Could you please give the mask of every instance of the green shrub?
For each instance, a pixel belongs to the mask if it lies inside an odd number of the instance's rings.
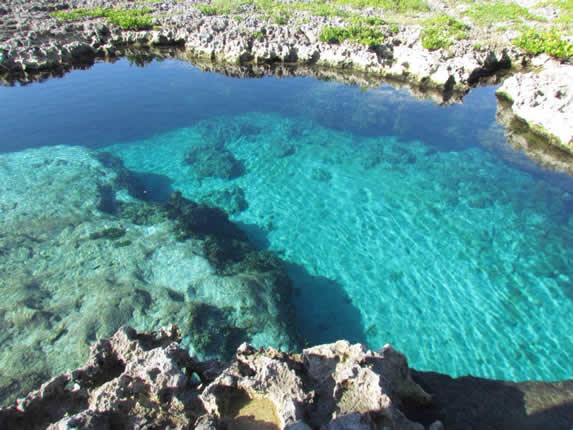
[[[105,15],[107,17],[108,21],[125,29],[132,30],[140,30],[152,28],[152,17],[150,14],[151,10],[147,9],[130,9],[126,10],[108,9]]]
[[[284,9],[280,9],[278,10],[272,14],[271,18],[272,22],[278,25],[287,25],[291,17],[289,12]]]
[[[559,59],[564,59],[573,57],[573,44],[563,39],[561,34],[556,29],[552,29],[547,32],[539,32],[533,29],[529,29],[521,34],[518,38],[514,39],[513,43],[527,52],[536,55],[541,53],[545,53]]]
[[[345,28],[328,26],[324,26],[318,38],[323,42],[332,43],[339,43],[348,38],[348,30]]]
[[[348,20],[351,24],[356,25],[362,25],[377,26],[386,24],[386,21],[384,19],[377,17],[365,17],[357,15],[352,17]]]
[[[339,43],[345,40],[354,41],[372,48],[379,46],[384,40],[384,35],[381,31],[369,26],[352,25],[346,28],[327,26],[323,27],[319,37],[321,41],[329,43]]]
[[[139,9],[111,9],[97,8],[91,9],[80,8],[69,10],[52,12],[50,15],[62,21],[73,21],[80,20],[84,18],[92,18],[105,17],[108,21],[125,29],[132,30],[138,30],[147,29],[152,27],[152,21],[151,10],[147,8]]]
[[[334,2],[341,5],[350,6],[356,9],[368,7],[380,8],[404,13],[405,12],[416,12],[427,11],[430,9],[424,0],[335,0]]]
[[[342,9],[336,5],[331,3],[324,0],[318,0],[316,1],[308,1],[293,2],[283,6],[285,8],[288,10],[295,11],[295,10],[308,12],[310,14],[314,16],[332,17],[337,16],[342,17],[346,17],[351,15],[349,12]]]
[[[230,0],[214,0],[209,4],[201,4],[194,6],[199,10],[205,15],[209,16],[218,15],[229,15],[241,11],[242,7],[246,5],[253,4],[255,0],[242,0],[238,1]]]
[[[212,16],[226,13],[221,9],[214,6],[208,5],[197,5],[196,7],[203,15]]]
[[[423,47],[430,50],[434,50],[444,48],[451,46],[454,40],[459,40],[467,38],[467,31],[469,27],[461,22],[452,17],[445,15],[441,15],[425,22],[421,39]]]
[[[61,21],[75,21],[79,20],[83,18],[90,18],[105,17],[105,9],[101,8],[89,9],[81,8],[77,9],[54,11],[49,14]]]
[[[499,0],[492,2],[486,2],[477,4],[468,9],[465,14],[472,18],[473,22],[480,25],[497,23],[500,22],[517,22],[523,20],[530,20],[541,21],[546,19],[533,14],[526,8],[512,2],[506,2]]]

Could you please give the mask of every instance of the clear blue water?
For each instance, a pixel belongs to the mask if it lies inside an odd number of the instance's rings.
[[[75,145],[112,153],[147,180],[147,191],[154,199],[164,200],[174,189],[197,201],[207,200],[220,190],[242,191],[246,204],[222,203],[254,243],[279,255],[286,263],[295,287],[296,325],[307,342],[317,344],[344,338],[378,348],[388,342],[406,354],[412,367],[460,376],[465,374],[515,380],[555,380],[573,377],[573,246],[573,180],[541,170],[521,154],[511,152],[506,146],[502,127],[495,122],[496,101],[493,87],[475,89],[461,104],[443,107],[413,98],[407,91],[384,86],[369,90],[306,78],[241,80],[203,72],[178,61],[155,62],[141,69],[122,61],[114,64],[102,64],[39,84],[0,89],[0,151],[6,155],[28,149],[57,145]],[[205,172],[206,160],[189,163],[189,150],[198,154],[213,151],[216,167]],[[229,159],[242,169],[229,174]]]

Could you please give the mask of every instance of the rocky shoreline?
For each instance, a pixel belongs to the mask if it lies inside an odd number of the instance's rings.
[[[179,346],[180,334],[175,326],[148,333],[139,333],[125,325],[111,337],[93,345],[86,366],[55,377],[11,406],[0,409],[0,427],[26,429],[172,428],[221,429],[359,429],[428,430],[477,428],[532,429],[543,427],[566,430],[573,419],[573,408],[570,400],[573,393],[573,380],[556,383],[513,383],[468,377],[455,379],[435,373],[411,372],[405,356],[388,345],[375,352],[369,351],[359,344],[352,345],[345,341],[305,349],[299,354],[282,352],[272,349],[257,349],[245,343],[239,347],[232,362],[226,365],[215,360],[199,362]]]
[[[420,41],[422,29],[419,24],[379,25],[384,41],[374,47],[348,41],[333,43],[321,41],[320,31],[327,26],[345,26],[344,20],[337,16],[316,16],[298,10],[291,18],[278,24],[249,4],[242,6],[240,15],[229,16],[203,13],[197,0],[149,2],[144,5],[152,20],[153,27],[135,30],[127,30],[102,18],[82,17],[71,21],[58,19],[52,15],[56,11],[91,10],[95,8],[135,9],[143,5],[106,0],[88,0],[69,2],[50,0],[10,0],[0,11],[0,74],[5,84],[37,80],[51,73],[62,73],[74,67],[88,66],[97,58],[118,58],[131,52],[168,47],[178,47],[177,56],[196,61],[202,59],[210,62],[276,70],[270,65],[303,66],[303,74],[317,67],[346,71],[370,76],[369,80],[390,79],[409,83],[423,93],[431,89],[437,102],[459,99],[472,87],[481,83],[498,83],[500,74],[514,73],[499,90],[513,116],[528,125],[526,132],[566,152],[573,153],[573,66],[543,56],[533,59],[511,44],[511,32],[482,48],[480,41],[488,39],[489,35],[483,29],[468,27],[468,38],[453,41],[450,47],[434,50],[425,49]],[[376,17],[376,11],[368,8],[359,12],[365,19]],[[432,2],[431,9],[440,10],[447,6],[440,2]],[[528,71],[530,66],[536,67],[536,71]]]

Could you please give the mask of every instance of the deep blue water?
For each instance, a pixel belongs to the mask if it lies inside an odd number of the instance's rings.
[[[96,64],[91,70],[72,72],[64,77],[22,87],[0,88],[0,151],[6,155],[26,149],[57,145],[74,145],[111,152],[148,180],[149,193],[160,200],[176,189],[190,199],[201,200],[217,191],[240,187],[249,206],[233,212],[232,217],[259,246],[275,252],[285,260],[294,283],[297,324],[302,335],[312,344],[345,338],[377,348],[388,342],[406,353],[413,367],[459,375],[467,374],[516,380],[533,379],[553,380],[573,377],[573,334],[573,248],[573,180],[538,168],[522,154],[513,153],[508,160],[503,128],[495,122],[496,101],[493,87],[475,89],[461,103],[445,107],[413,98],[407,91],[385,86],[369,90],[306,78],[237,79],[200,71],[179,61],[154,62],[141,69],[122,60],[114,64]],[[185,156],[192,147],[201,151],[210,146],[233,157],[244,168],[243,174],[218,177],[201,171],[203,165],[186,165]]]

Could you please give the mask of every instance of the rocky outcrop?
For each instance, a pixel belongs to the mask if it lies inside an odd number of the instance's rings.
[[[527,64],[528,58],[510,44],[511,38],[506,33],[493,43],[489,34],[476,28],[467,29],[469,39],[457,40],[448,48],[431,51],[423,48],[420,39],[422,28],[418,25],[393,27],[380,25],[385,40],[377,47],[369,47],[353,42],[329,43],[320,40],[320,31],[325,26],[347,26],[342,18],[315,16],[298,11],[284,23],[276,24],[267,14],[251,5],[243,5],[240,14],[233,16],[202,14],[194,0],[177,1],[171,0],[149,4],[153,26],[137,31],[125,30],[103,18],[86,18],[71,22],[60,22],[49,14],[55,11],[76,8],[134,8],[133,4],[103,0],[82,0],[71,5],[47,0],[34,0],[33,4],[23,0],[10,0],[2,10],[0,17],[0,73],[6,83],[39,79],[47,73],[62,73],[70,68],[90,64],[97,58],[111,58],[126,55],[133,49],[152,49],[177,46],[184,50],[185,56],[232,64],[288,64],[309,65],[340,69],[350,69],[376,76],[410,82],[424,91],[428,89],[438,90],[446,100],[456,91],[465,92],[472,86],[496,76],[497,72]],[[508,81],[503,92],[514,101],[515,114],[534,125],[539,131],[556,137],[550,141],[570,147],[571,131],[564,129],[561,124],[571,123],[571,104],[563,105],[571,91],[570,67],[552,62],[543,66],[545,71],[540,74],[517,75]],[[437,1],[429,3],[436,10],[442,10],[446,5]],[[482,48],[479,42],[483,39],[488,48]]]
[[[534,66],[542,67],[541,70],[518,74],[506,79],[498,91],[498,95],[510,103],[513,114],[527,126],[528,131],[573,154],[573,65],[561,64],[544,56],[534,61]]]
[[[501,156],[513,164],[517,165],[526,170],[531,168],[531,160],[545,169],[562,173],[573,176],[573,153],[570,148],[571,145],[563,145],[555,136],[551,136],[540,128],[535,117],[530,117],[531,123],[519,116],[513,108],[520,108],[500,93],[497,107],[496,120],[505,127],[505,134],[508,145],[498,149]],[[527,158],[521,157],[523,153],[527,154]],[[566,129],[569,125],[564,124]]]
[[[193,1],[177,2],[167,1],[151,5],[155,28],[138,31],[124,30],[99,18],[70,23],[62,23],[51,17],[48,12],[71,7],[65,4],[55,4],[49,0],[35,0],[40,7],[32,10],[16,0],[11,0],[12,5],[3,21],[15,24],[4,28],[1,49],[0,66],[3,71],[28,73],[51,69],[58,69],[93,61],[95,57],[121,56],[127,46],[152,47],[181,45],[189,55],[223,62],[264,64],[281,63],[306,65],[311,64],[339,68],[360,70],[380,76],[409,81],[427,88],[466,90],[469,86],[501,69],[508,69],[512,62],[520,58],[518,51],[507,48],[495,48],[484,52],[473,50],[471,41],[458,41],[453,49],[429,51],[421,47],[419,27],[403,28],[398,31],[383,28],[386,34],[383,45],[373,48],[351,42],[327,43],[319,40],[320,30],[327,25],[347,26],[340,18],[331,18],[302,15],[285,25],[273,24],[265,14],[245,5],[244,19],[236,20],[226,16],[204,16]],[[104,0],[79,2],[72,7],[101,7],[118,8],[123,5]]]
[[[12,405],[0,410],[0,428],[37,429],[175,428],[220,429],[363,429],[424,430],[483,428],[514,430],[531,430],[544,427],[556,430],[568,430],[573,419],[573,381],[516,383],[468,377],[454,378],[436,373],[411,371],[404,356],[388,345],[376,352],[367,351],[361,344],[352,345],[345,341],[308,348],[300,354],[282,352],[272,349],[257,349],[245,343],[239,347],[232,362],[226,366],[214,360],[198,361],[179,345],[181,335],[175,325],[148,333],[139,333],[125,325],[112,336],[93,345],[86,364],[82,367],[53,378]]]
[[[424,430],[423,426],[408,419],[400,410],[404,401],[422,406],[431,403],[431,396],[412,380],[405,357],[388,345],[378,352],[367,351],[360,344],[352,345],[345,341],[305,349],[302,354],[283,353],[273,349],[257,349],[247,344],[241,344],[232,363],[225,368],[215,361],[199,362],[179,346],[180,335],[174,326],[150,333],[138,333],[128,326],[120,328],[111,338],[99,342],[92,347],[87,364],[83,367],[54,378],[9,407],[0,410],[0,428],[39,428],[59,429],[70,428],[166,428],[258,428],[262,423],[266,428],[311,429],[382,428]],[[441,428],[437,422],[432,428]]]

